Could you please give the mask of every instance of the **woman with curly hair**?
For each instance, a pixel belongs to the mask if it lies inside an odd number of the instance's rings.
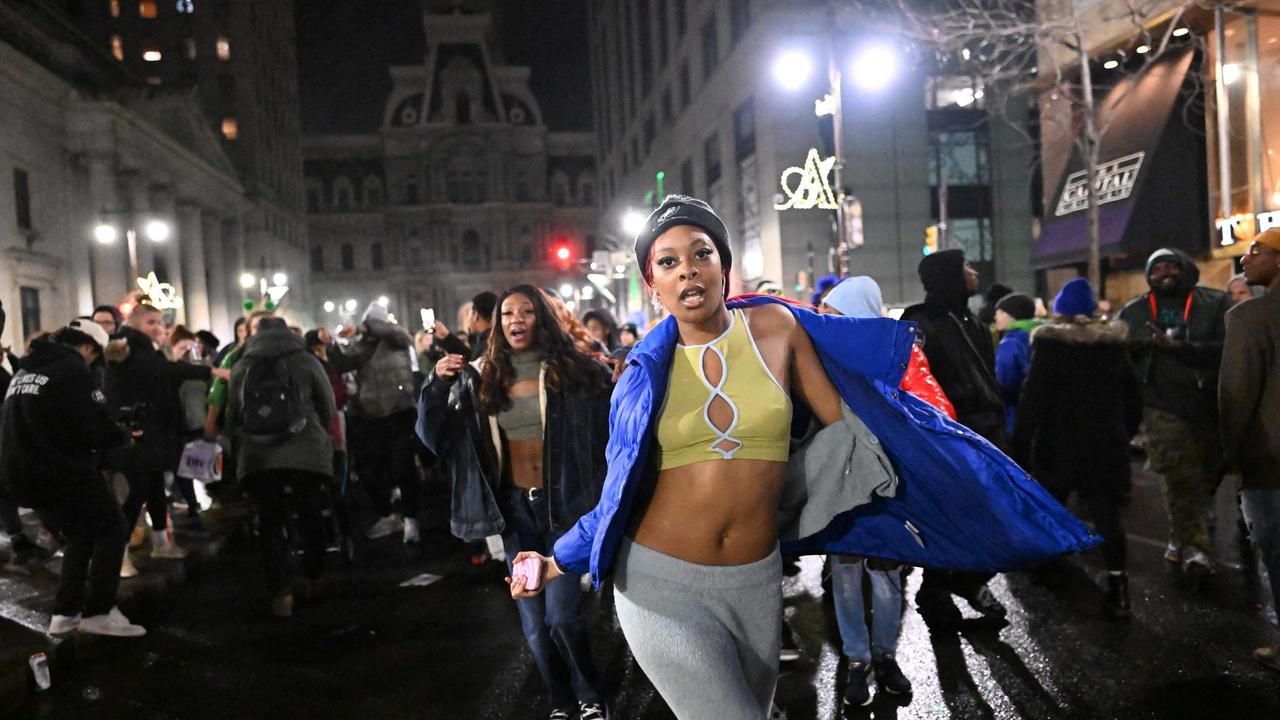
[[[598,502],[606,468],[604,449],[607,441],[610,377],[605,366],[575,348],[575,341],[564,329],[549,299],[531,285],[518,285],[504,292],[498,299],[499,327],[495,328],[484,356],[469,364],[461,355],[451,354],[439,360],[422,389],[419,404],[418,434],[431,452],[448,460],[453,477],[451,531],[462,540],[478,540],[500,532],[508,559],[523,551],[550,553],[557,540]],[[550,691],[552,720],[569,718],[574,712],[585,720],[603,719],[606,715],[599,679],[590,659],[586,626],[579,612],[581,586],[577,581],[559,583],[544,595],[517,602],[522,626],[537,666]]]

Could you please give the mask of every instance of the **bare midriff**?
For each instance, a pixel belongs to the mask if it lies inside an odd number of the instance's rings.
[[[786,464],[774,461],[734,459],[705,461],[661,471],[647,507],[628,531],[631,537],[641,545],[692,563],[717,566],[743,565],[760,560],[771,554],[777,546],[776,516]]]
[[[539,439],[534,440],[512,441],[508,442],[509,455],[508,459],[513,485],[523,489],[541,488],[543,484],[543,441]]]

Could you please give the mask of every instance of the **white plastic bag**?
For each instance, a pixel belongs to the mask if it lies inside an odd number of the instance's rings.
[[[177,471],[177,475],[206,483],[213,483],[222,480],[222,449],[217,443],[213,443],[202,440],[195,440],[187,443],[184,447]]]

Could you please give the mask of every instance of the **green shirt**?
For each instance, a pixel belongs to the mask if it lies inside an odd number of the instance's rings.
[[[211,384],[208,396],[208,404],[212,407],[222,408],[226,405],[228,390],[228,382],[220,378],[214,378]],[[220,365],[221,369],[231,369],[239,359],[244,346],[240,345],[227,354]]]

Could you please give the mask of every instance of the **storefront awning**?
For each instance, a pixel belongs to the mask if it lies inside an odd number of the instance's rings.
[[[1184,177],[1176,180],[1170,196],[1162,166],[1168,166],[1168,154],[1185,155],[1185,148],[1169,146],[1182,144],[1179,139],[1168,140],[1166,130],[1192,60],[1191,51],[1157,61],[1139,74],[1119,80],[1098,105],[1096,121],[1105,129],[1102,135],[1095,187],[1099,203],[1099,239],[1102,252],[1145,253],[1151,244],[1181,246],[1185,243],[1164,236],[1164,222],[1151,223],[1150,215],[1165,212],[1162,206],[1182,203],[1184,186],[1197,184]],[[1051,203],[1046,206],[1042,229],[1033,254],[1033,263],[1038,269],[1084,261],[1088,255],[1087,210],[1087,174],[1081,154],[1072,142],[1056,148],[1044,147],[1044,152],[1070,153]],[[1202,161],[1183,165],[1177,173],[1193,173],[1202,165]],[[1166,211],[1176,215],[1187,211],[1173,206]],[[1172,120],[1181,124],[1181,116]]]

